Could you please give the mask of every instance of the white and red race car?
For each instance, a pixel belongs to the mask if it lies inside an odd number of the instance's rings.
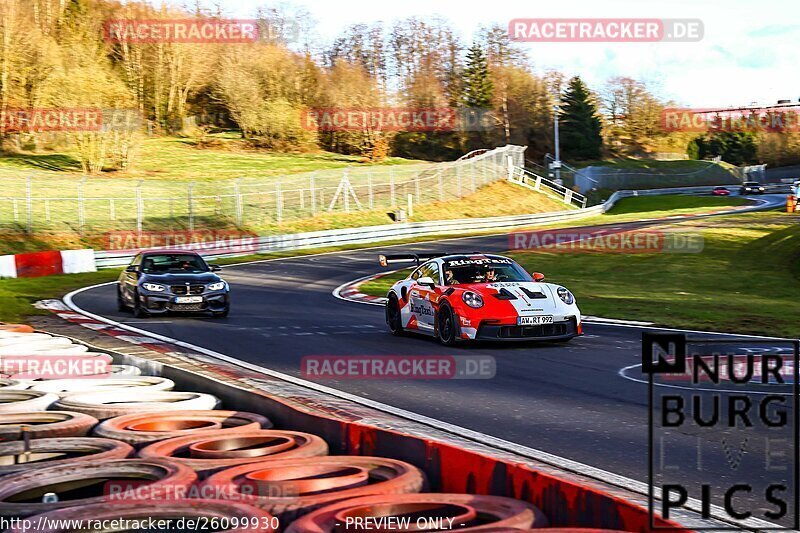
[[[409,255],[380,256],[380,265],[414,261],[419,265],[408,277],[395,283],[387,294],[386,319],[390,331],[397,336],[409,331],[422,333],[437,337],[443,345],[452,345],[459,341],[480,340],[518,341],[529,340],[566,341],[582,334],[581,315],[572,293],[563,286],[542,282],[544,275],[539,273],[530,274],[512,259],[498,255],[482,254],[460,255]]]

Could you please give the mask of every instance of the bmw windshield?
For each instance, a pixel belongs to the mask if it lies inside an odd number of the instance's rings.
[[[163,255],[149,255],[144,258],[142,264],[142,272],[150,274],[185,273],[200,273],[209,272],[210,270],[206,263],[200,256],[193,254],[165,254]]]

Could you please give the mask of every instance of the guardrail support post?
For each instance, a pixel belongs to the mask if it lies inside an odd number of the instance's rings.
[[[85,175],[78,183],[79,209],[79,232],[82,236],[83,233],[85,221],[84,189],[84,185],[87,178]]]
[[[396,204],[395,188],[394,177],[394,170],[390,168],[389,172],[390,184],[390,194],[391,206],[395,206]]]
[[[276,183],[276,220],[279,225],[282,221],[282,198],[281,181],[279,178]]]
[[[535,190],[539,191],[541,187],[541,183],[542,179],[540,176],[537,176],[535,181],[534,188]]]
[[[194,230],[194,222],[193,199],[193,192],[194,182],[190,182],[187,186],[187,201],[189,226],[189,230],[192,231]]]
[[[142,231],[143,217],[141,187],[143,183],[143,180],[138,180],[135,191],[136,215],[137,235],[141,235]]]
[[[316,216],[316,199],[315,182],[315,178],[313,174],[309,178],[309,184],[311,204],[311,210],[312,216]]]
[[[567,189],[565,190],[564,199],[564,203],[569,204],[571,204],[573,191],[571,189]]]
[[[235,207],[235,211],[236,221],[237,225],[241,226],[243,221],[243,206],[241,192],[240,188],[241,178],[238,178],[234,183]]]
[[[368,181],[368,198],[369,208],[372,209],[374,208],[373,189],[373,184],[371,171],[370,170],[367,177]]]
[[[26,230],[28,234],[32,232],[33,213],[32,215],[32,179],[29,175],[26,180],[26,221]]]

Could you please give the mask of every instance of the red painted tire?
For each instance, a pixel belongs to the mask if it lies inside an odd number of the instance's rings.
[[[135,445],[141,445],[176,437],[212,430],[216,434],[232,431],[254,431],[271,428],[272,424],[266,417],[253,413],[217,410],[206,410],[204,411],[173,411],[156,413],[127,415],[108,419],[95,428],[94,434],[101,437],[117,439]]]
[[[91,416],[80,413],[61,411],[39,411],[24,413],[0,413],[0,440],[8,441],[22,438],[22,427],[27,427],[30,438],[78,437],[85,436],[99,421]]]
[[[278,532],[278,520],[262,510],[243,503],[203,499],[188,500],[184,499],[167,502],[149,502],[103,503],[64,508],[31,517],[32,523],[50,525],[37,530],[37,533],[71,533],[76,530],[72,528],[57,528],[55,524],[75,523],[82,520],[115,520],[146,521],[151,518],[156,521],[163,520],[175,521],[182,518],[202,519],[206,524],[231,524],[231,528],[227,530],[243,533]],[[30,533],[30,530],[8,529],[9,533]]]
[[[138,455],[144,458],[163,457],[190,467],[199,472],[209,472],[244,464],[276,460],[325,456],[328,452],[328,445],[324,440],[317,436],[306,433],[274,430],[230,432],[217,435],[212,433],[179,437],[153,443],[141,449]]]
[[[547,520],[540,510],[528,503],[505,497],[456,494],[405,494],[370,496],[343,501],[320,508],[291,523],[284,533],[331,533],[343,531],[348,518],[413,515],[409,529],[398,528],[393,531],[439,531],[443,529],[463,531],[477,531],[491,528],[509,531],[547,526]],[[444,527],[428,528],[416,528],[416,520],[423,518],[454,518],[451,529],[446,519],[443,523]],[[357,531],[370,531],[366,528],[357,529],[352,525],[348,530]]]
[[[201,492],[216,493],[241,496],[242,500],[262,508],[281,519],[281,523],[286,523],[321,506],[345,499],[378,494],[395,494],[416,493],[423,489],[425,482],[424,474],[414,466],[398,460],[363,456],[332,456],[312,459],[284,460],[249,464],[226,469],[212,475],[201,484]]]
[[[131,456],[134,451],[133,447],[126,443],[112,439],[81,437],[64,438],[59,437],[30,440],[27,456],[24,443],[20,440],[0,443],[0,457],[9,459],[16,456],[18,461],[26,461],[8,464],[0,464],[0,475],[31,470],[46,467],[89,461],[93,462],[117,459],[124,459]],[[57,454],[54,459],[47,458],[47,454]],[[67,458],[58,458],[65,454]]]
[[[24,517],[73,506],[80,508],[90,504],[101,503],[110,508],[122,501],[145,500],[150,495],[160,495],[158,503],[169,501],[169,496],[188,492],[197,479],[196,473],[184,465],[161,459],[122,459],[99,462],[82,462],[61,466],[45,467],[25,472],[20,472],[3,476],[0,485],[0,517]],[[61,500],[51,503],[38,502],[44,494],[53,492],[59,495]],[[115,495],[110,483],[117,483],[123,493]],[[137,486],[144,481],[151,481],[133,492],[127,489],[132,485]],[[81,491],[69,491],[77,484],[81,486]],[[69,494],[77,494],[78,498],[70,499]],[[25,498],[19,498],[23,493]]]
[[[0,325],[0,331],[4,332],[21,333],[32,333],[35,331],[31,326],[23,324],[8,324],[4,323]]]

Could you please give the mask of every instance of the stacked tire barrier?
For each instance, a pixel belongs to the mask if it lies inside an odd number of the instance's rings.
[[[382,530],[379,520],[390,521],[392,531],[522,531],[546,529],[552,521],[534,504],[510,497],[431,491],[431,485],[424,471],[406,461],[371,455],[330,455],[329,443],[318,435],[292,427],[278,427],[264,414],[225,409],[219,397],[208,393],[179,390],[176,379],[140,375],[129,367],[109,365],[106,374],[50,379],[28,374],[0,379],[0,517],[24,519],[38,526],[35,531],[76,531],[54,528],[71,520],[117,520],[117,530],[147,529],[138,521],[163,519],[166,529],[193,529],[187,523],[205,523],[215,530],[257,531],[299,533]],[[57,357],[76,353],[110,360],[108,354],[95,354],[66,338],[37,333],[20,326],[0,328],[0,355]],[[34,530],[21,525],[9,530],[20,533]]]

